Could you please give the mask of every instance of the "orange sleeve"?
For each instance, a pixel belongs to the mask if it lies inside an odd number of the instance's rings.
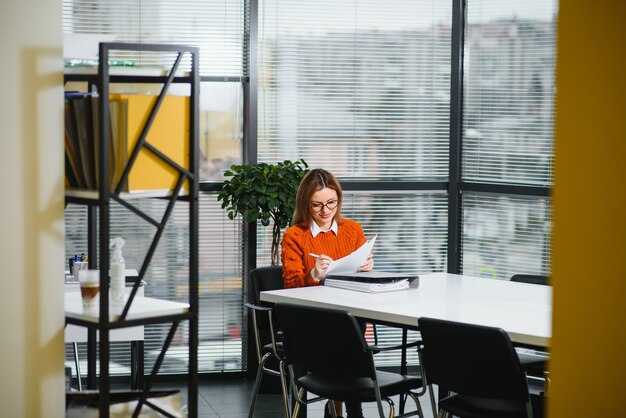
[[[297,226],[293,226],[286,231],[283,237],[282,243],[281,258],[283,269],[283,279],[285,288],[293,288],[319,285],[319,281],[314,279],[311,275],[311,270],[306,268],[303,261],[310,251],[305,248],[303,236],[305,232]]]

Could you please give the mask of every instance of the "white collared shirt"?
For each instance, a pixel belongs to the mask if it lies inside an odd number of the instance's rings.
[[[329,230],[322,230],[314,220],[312,220],[311,223],[310,227],[313,238],[314,238],[321,232],[326,232],[331,231],[336,235],[338,235],[338,226],[335,220],[334,219]]]

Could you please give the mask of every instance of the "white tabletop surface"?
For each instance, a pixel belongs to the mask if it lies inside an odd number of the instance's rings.
[[[274,303],[283,302],[346,310],[351,312],[356,316],[377,321],[382,321],[415,328],[419,317],[428,317],[503,328],[509,335],[513,342],[541,347],[549,347],[551,335],[552,305],[552,287],[442,273],[419,275],[419,288],[392,292],[372,294],[322,286],[300,288],[261,292],[261,300]]]
[[[135,341],[144,340],[144,326],[137,326],[135,327],[129,327],[112,330],[110,334],[110,341]],[[65,342],[88,342],[88,336],[87,327],[69,324],[65,326],[64,338]],[[80,288],[78,283],[65,283],[65,293],[76,293],[80,296]],[[137,292],[137,296],[144,296],[144,286],[140,286]],[[127,285],[125,289],[127,295],[132,290],[132,286]],[[69,299],[74,300],[75,296]]]
[[[135,296],[132,303],[126,318],[128,320],[141,319],[185,313],[189,310],[189,304],[153,298],[139,296]],[[92,322],[97,323],[99,319],[99,310],[84,310],[81,297],[80,292],[65,292],[65,316],[69,318],[80,319]],[[110,308],[110,321],[117,321],[123,309],[124,305]]]

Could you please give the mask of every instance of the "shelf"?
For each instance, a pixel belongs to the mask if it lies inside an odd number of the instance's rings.
[[[117,67],[109,67],[109,77],[111,82],[122,82],[131,83],[135,82],[144,83],[165,83],[169,74],[170,68],[141,67],[121,66]],[[64,67],[65,81],[97,81],[98,77],[98,66],[77,66],[75,67]],[[190,72],[182,71],[177,71],[172,82],[177,83],[189,83],[191,75]]]
[[[178,45],[99,43],[99,66],[65,67],[65,81],[87,82],[89,91],[98,91],[98,112],[93,128],[97,127],[98,138],[110,138],[109,125],[110,109],[106,104],[111,92],[110,87],[115,83],[139,83],[162,84],[159,99],[151,104],[148,117],[137,127],[139,134],[133,156],[126,164],[122,181],[128,183],[128,176],[138,159],[138,152],[146,150],[161,160],[163,169],[179,172],[171,190],[149,190],[115,193],[108,191],[108,185],[101,182],[99,189],[65,189],[65,203],[88,205],[87,233],[90,268],[98,269],[102,290],[98,296],[99,302],[108,304],[84,311],[80,292],[73,288],[65,294],[65,323],[87,329],[88,379],[87,388],[101,390],[93,396],[93,403],[98,406],[100,418],[110,416],[110,404],[115,402],[110,380],[111,342],[121,331],[127,332],[136,326],[143,331],[142,325],[169,323],[169,331],[163,342],[160,356],[164,356],[173,340],[181,322],[185,323],[188,331],[189,381],[187,394],[189,416],[197,416],[197,401],[198,289],[198,117],[199,101],[198,48]],[[143,258],[137,279],[142,281],[176,205],[181,202],[189,212],[189,298],[187,303],[144,297],[136,282],[125,302],[112,303],[107,297],[110,279],[106,273],[110,268],[111,202],[115,202],[155,227],[155,232],[147,252]],[[172,83],[188,83],[188,104],[184,113],[189,125],[183,138],[174,138],[188,145],[189,151],[182,164],[159,147],[146,141],[149,128],[155,129],[157,112],[164,112],[162,105],[167,95],[176,96],[171,88]],[[109,54],[112,50],[176,54],[176,59],[169,68],[109,66]],[[98,175],[94,177],[102,179],[117,178],[110,171],[111,156],[106,141],[98,141],[97,163]],[[155,217],[133,201],[141,198],[167,199],[167,203],[160,216]],[[161,361],[156,361],[144,387],[144,391],[150,391],[158,373]],[[191,71],[180,70],[184,55],[190,60]],[[168,184],[160,181],[153,185],[142,185],[143,190]],[[150,403],[139,400],[140,407],[147,406],[154,408]],[[138,372],[143,378],[143,362]],[[92,186],[95,181],[83,182]],[[100,310],[109,313],[101,316]],[[120,91],[129,87],[121,86]],[[143,357],[143,344],[140,349]]]
[[[66,189],[65,192],[66,200],[70,201],[92,201],[93,204],[97,204],[99,199],[99,191],[92,189]],[[145,190],[147,191],[125,192],[120,193],[119,197],[124,200],[143,198],[167,198],[172,196],[172,190]],[[188,196],[188,190],[182,190],[177,196],[182,197]],[[115,193],[111,192],[111,196]]]
[[[185,314],[189,311],[190,305],[186,303],[177,302],[147,297],[135,296],[125,320],[126,321],[163,317],[173,315]],[[79,292],[65,293],[65,315],[67,319],[73,319],[91,323],[96,327],[99,323],[99,310],[93,310],[86,311],[83,309],[81,296]],[[126,302],[126,297],[124,303],[119,306],[111,305],[109,318],[112,324],[119,320],[119,316]]]

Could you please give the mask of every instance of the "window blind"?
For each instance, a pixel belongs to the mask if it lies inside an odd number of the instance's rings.
[[[472,193],[466,193],[463,199],[462,264],[463,274],[508,280],[514,274],[550,275],[550,259],[551,207],[550,200],[546,198],[522,197]]]
[[[504,3],[492,0],[469,0],[467,6],[467,27],[465,39],[463,132],[462,145],[462,179],[466,182],[519,186],[538,186],[549,190],[553,183],[553,149],[554,83],[557,1],[518,0]],[[465,192],[462,197],[461,265],[464,274],[506,279],[517,273],[550,275],[550,217],[551,199],[540,196],[516,197],[512,195]]]
[[[391,0],[382,7],[379,1],[351,0],[311,2],[302,0],[285,2],[274,0],[260,0],[259,5],[259,20],[258,159],[264,161],[304,158],[312,167],[321,166],[344,178],[359,179],[445,179],[448,174],[448,153],[451,1]]]
[[[259,6],[258,160],[271,162],[304,158],[311,167],[325,167],[343,180],[418,180],[448,179],[451,1],[392,1],[383,7],[376,1],[324,1],[320,2],[261,0]],[[376,269],[407,272],[444,271],[446,266],[447,200],[445,192],[432,194],[411,192],[386,193],[374,184],[371,190],[360,193],[344,192],[343,215],[361,222],[368,237],[380,234],[374,250]],[[257,265],[269,264],[270,230],[258,230]],[[400,341],[401,335],[397,329],[377,327],[381,344],[392,344]],[[400,353],[382,353],[377,356],[377,365],[398,365]],[[410,357],[409,362],[414,365],[418,359]]]
[[[182,0],[174,2],[163,0],[63,0],[63,17],[64,33],[75,34],[107,35],[119,42],[182,44],[200,47],[200,75],[205,76],[244,76],[243,60],[247,53],[246,34],[248,30],[245,5],[244,0]],[[159,65],[154,55],[144,53],[123,55],[117,53],[110,58],[135,60],[142,65]],[[83,57],[65,57],[69,58],[85,58]]]
[[[200,76],[213,78],[200,84],[200,179],[220,179],[223,168],[240,160],[243,112],[242,86],[239,78],[247,76],[244,58],[247,54],[249,25],[247,3],[242,0],[183,0],[176,2],[160,0],[63,0],[63,23],[68,43],[80,36],[122,42],[194,45],[200,48]],[[241,340],[243,325],[243,291],[241,283],[241,229],[239,223],[228,220],[214,195],[208,194],[200,197],[200,216],[199,249],[200,253],[199,372],[242,370],[245,366]],[[188,249],[187,212],[183,204],[177,207],[162,239],[147,276],[145,295],[173,300],[187,300],[188,286],[185,270]],[[128,268],[138,268],[154,233],[152,228],[127,211],[113,204],[111,210],[111,236],[122,235],[127,242],[124,251]],[[65,212],[66,232],[66,251],[69,256],[87,249],[86,223],[86,208],[70,205]],[[188,336],[187,324],[182,324],[161,368],[162,373],[186,373],[188,354],[186,344]],[[167,331],[163,325],[146,326],[145,337],[146,369],[151,368]],[[128,345],[124,343],[112,343],[111,374],[128,374],[130,363]],[[143,66],[158,66],[170,63],[173,57],[147,53],[120,55],[111,55],[112,60],[126,59]],[[146,199],[141,205],[158,213],[160,202]],[[216,81],[216,77],[235,78],[234,82]],[[187,69],[190,63],[183,61],[180,68]],[[81,359],[85,349],[80,345]],[[69,348],[65,358],[71,359]],[[71,56],[65,58],[85,58]]]
[[[345,192],[341,213],[347,218],[359,221],[362,225],[367,238],[379,235],[373,250],[376,270],[416,274],[445,271],[447,262],[447,196],[445,192],[431,193],[421,192],[403,193],[388,193],[377,189],[377,191],[359,193]],[[270,265],[271,228],[258,226],[257,232],[259,248],[257,266]],[[401,330],[377,325],[378,338],[381,344],[393,345],[401,343]],[[398,366],[400,351],[382,352],[376,355],[376,364],[382,366]],[[417,355],[414,351],[409,358],[409,364],[417,364]],[[371,334],[366,334],[366,338],[373,338]]]
[[[555,53],[557,1],[521,0],[502,2],[495,0],[470,0],[467,6],[467,24],[464,70],[464,105],[462,167],[463,180],[485,183],[502,183],[547,186],[552,186],[553,158],[553,136]]]
[[[437,271],[445,271],[447,260],[447,194],[442,192],[436,193],[417,192],[405,193],[393,193],[378,190],[360,193],[344,191],[342,209],[342,216],[360,222],[368,239],[378,235],[374,250],[376,269],[406,273],[416,273],[420,274]],[[258,223],[257,228],[257,266],[271,265],[271,227],[264,227]]]
[[[205,194],[200,197],[199,262],[199,372],[241,371],[243,366],[242,338],[244,334],[242,274],[241,267],[242,248],[240,240],[242,224],[228,220],[214,194]],[[188,208],[184,203],[175,207],[146,275],[145,296],[188,302],[189,251]],[[123,251],[127,268],[139,270],[155,233],[155,228],[116,203],[111,204],[111,237],[120,236],[127,240]],[[65,216],[67,257],[87,251],[87,212],[85,207],[78,205],[68,205]],[[160,370],[161,373],[186,373],[188,365],[188,325],[185,321],[179,328]],[[169,329],[168,324],[146,325],[144,333],[145,365],[147,370],[151,369]],[[127,342],[115,342],[111,348],[111,374],[128,374],[130,370],[130,356]],[[143,199],[132,202],[159,220],[167,202],[158,199]],[[66,349],[66,362],[71,363],[71,354],[69,345]],[[85,352],[81,343],[81,355]]]

